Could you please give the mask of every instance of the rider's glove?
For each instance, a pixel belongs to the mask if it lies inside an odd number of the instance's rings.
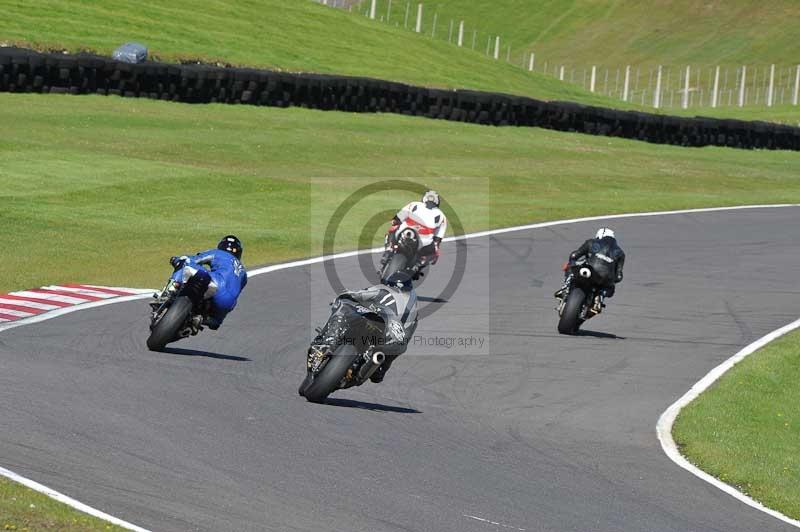
[[[567,261],[569,262],[565,262],[562,266],[562,271],[566,272],[569,268],[571,265],[571,261]]]
[[[175,270],[177,270],[183,266],[183,263],[189,258],[186,256],[173,256],[170,260],[170,264],[172,265]]]
[[[386,341],[387,345],[399,345],[403,343],[405,339],[405,330],[401,322],[394,320],[390,320],[386,328]]]

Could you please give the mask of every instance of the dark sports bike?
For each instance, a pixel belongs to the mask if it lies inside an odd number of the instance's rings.
[[[378,309],[363,306],[347,298],[339,298],[334,304],[332,313],[323,329],[317,331],[320,334],[310,346],[307,357],[307,375],[297,391],[310,402],[322,402],[334,391],[361,385],[366,382],[385,360],[385,355],[379,348],[384,344],[386,321]]]
[[[603,292],[604,284],[594,268],[584,260],[581,260],[569,265],[569,270],[572,275],[572,281],[556,309],[559,315],[558,332],[562,334],[575,334],[584,322],[599,314],[605,306]]]

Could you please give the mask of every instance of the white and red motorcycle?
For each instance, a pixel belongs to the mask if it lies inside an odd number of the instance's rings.
[[[385,250],[381,263],[379,274],[382,278],[387,278],[395,272],[403,272],[416,279],[424,275],[422,270],[430,264],[435,256],[434,238],[438,224],[437,213],[431,210],[422,208],[415,211],[393,231],[387,233],[385,241]]]

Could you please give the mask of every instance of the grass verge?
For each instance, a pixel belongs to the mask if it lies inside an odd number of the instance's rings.
[[[214,105],[195,106],[154,101],[94,96],[84,97],[0,94],[0,123],[12,124],[13,134],[0,137],[0,221],[6,230],[5,245],[10,251],[0,263],[0,291],[60,282],[88,282],[151,287],[162,283],[169,255],[210,247],[223,233],[238,232],[246,243],[246,263],[253,265],[320,253],[320,230],[311,223],[314,213],[330,212],[351,190],[380,178],[410,178],[442,191],[469,231],[575,216],[698,207],[800,201],[799,154],[710,148],[692,149],[526,128],[495,128],[391,115],[368,115]],[[355,248],[363,222],[379,211],[393,209],[411,198],[394,194],[361,204],[342,225],[338,248]]]
[[[673,435],[683,455],[700,468],[752,497],[765,505],[796,519],[800,518],[800,456],[797,443],[800,439],[800,388],[796,385],[800,380],[800,332],[794,332],[777,340],[743,360],[680,413],[674,426]]]
[[[29,488],[11,481],[4,477],[0,477],[0,531],[33,532],[47,530],[55,530],[61,532],[123,531],[124,529],[78,511],[67,506]]]

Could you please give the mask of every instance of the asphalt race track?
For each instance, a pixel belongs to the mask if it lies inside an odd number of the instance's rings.
[[[468,259],[463,282],[448,302],[426,302],[441,308],[420,324],[417,334],[427,344],[470,337],[472,345],[413,345],[382,383],[334,394],[329,405],[312,405],[297,395],[312,324],[322,325],[332,296],[320,264],[253,277],[236,311],[219,333],[207,332],[163,354],[146,350],[147,306],[142,300],[87,310],[0,334],[0,464],[99,509],[151,530],[483,531],[774,531],[792,528],[749,507],[677,467],[662,453],[654,428],[659,415],[707,371],[751,341],[799,317],[800,307],[796,279],[800,277],[800,207],[673,215],[611,221],[628,256],[624,281],[605,314],[585,324],[586,333],[577,337],[558,336],[552,293],[560,284],[560,266],[569,252],[596,230],[597,223],[582,223],[467,240]],[[418,291],[433,300],[454,268],[455,243],[449,243],[442,260]],[[345,284],[357,288],[367,284],[352,257],[335,262]]]

